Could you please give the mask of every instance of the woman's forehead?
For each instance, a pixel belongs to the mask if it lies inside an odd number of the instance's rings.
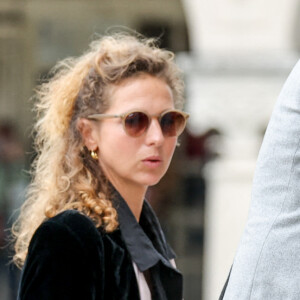
[[[174,104],[172,91],[168,84],[163,79],[149,75],[140,76],[126,79],[121,83],[110,88],[110,90],[107,95],[110,107],[123,107],[134,108],[146,106],[165,106],[165,108],[172,108]]]

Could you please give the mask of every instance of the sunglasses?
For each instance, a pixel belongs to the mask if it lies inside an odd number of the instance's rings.
[[[162,132],[165,137],[170,137],[179,136],[183,131],[186,125],[186,122],[190,114],[188,114],[179,110],[168,110],[158,115],[150,115],[144,112],[140,111],[131,111],[127,113],[123,114],[113,115],[115,114],[93,114],[88,116],[87,119],[96,120],[101,120],[107,118],[121,118],[124,130],[129,136],[134,137],[138,137],[145,133],[149,127],[152,119],[154,117],[158,119]]]

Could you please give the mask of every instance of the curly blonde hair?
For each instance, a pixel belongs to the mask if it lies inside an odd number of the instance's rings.
[[[145,73],[164,79],[172,90],[173,94],[175,107],[179,109],[183,107],[183,81],[180,71],[174,62],[174,54],[169,51],[157,48],[154,40],[119,33],[109,36],[105,36],[91,43],[89,50],[78,58],[68,58],[58,63],[52,71],[54,75],[50,81],[41,85],[37,90],[35,107],[38,118],[34,128],[36,133],[35,142],[37,156],[32,166],[33,179],[28,190],[27,198],[21,209],[19,217],[12,228],[15,241],[15,252],[14,261],[20,268],[24,264],[29,244],[36,229],[45,219],[50,218],[67,209],[75,209],[90,217],[97,227],[102,227],[105,232],[112,232],[118,227],[117,214],[109,198],[108,182],[102,173],[97,161],[93,160],[84,144],[77,127],[77,121],[91,114],[104,112],[109,108],[108,90],[112,85],[116,85],[126,78]]]

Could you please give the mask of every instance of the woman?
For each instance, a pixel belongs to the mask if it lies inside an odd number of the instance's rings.
[[[34,166],[34,179],[29,190],[28,198],[14,227],[16,252],[15,261],[22,266],[26,257],[23,269],[18,299],[133,299],[182,299],[182,276],[173,264],[174,254],[166,242],[157,219],[150,206],[144,199],[147,187],[156,184],[166,172],[172,157],[179,136],[184,129],[188,115],[181,111],[183,104],[183,85],[180,72],[174,63],[172,53],[157,48],[151,40],[144,40],[121,34],[104,37],[92,43],[89,51],[77,59],[68,59],[62,62],[54,69],[55,75],[49,82],[42,85],[38,93],[37,111],[40,118],[36,125],[36,146],[38,153]]]

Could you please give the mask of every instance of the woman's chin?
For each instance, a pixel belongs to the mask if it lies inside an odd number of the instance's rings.
[[[153,186],[157,184],[161,179],[161,177],[157,178],[153,178],[146,181],[148,182],[144,185],[150,186]]]
[[[163,176],[146,176],[142,178],[140,178],[137,180],[136,181],[137,184],[141,186],[145,186],[146,187],[155,185],[159,182],[162,177]]]

